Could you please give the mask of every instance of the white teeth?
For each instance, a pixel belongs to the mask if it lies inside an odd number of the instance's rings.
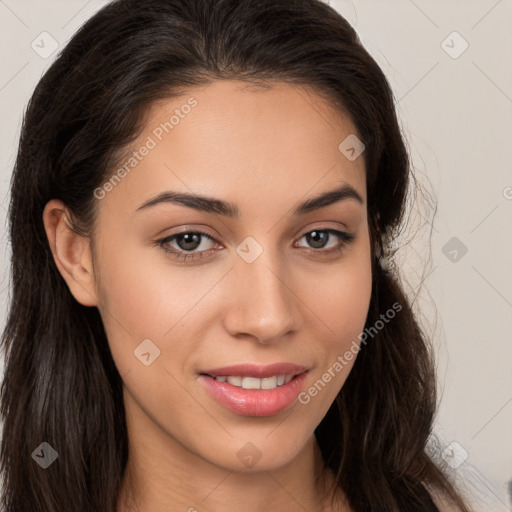
[[[280,375],[276,376],[261,378],[234,376],[222,376],[214,377],[214,379],[220,382],[226,382],[234,386],[246,389],[263,389],[267,390],[274,389],[279,386],[286,384],[291,381],[294,376],[292,375]]]
[[[261,389],[261,379],[257,378],[248,377],[244,377],[242,380],[242,388],[247,389]]]
[[[227,382],[232,385],[235,386],[241,387],[242,385],[242,377],[238,376],[230,376],[228,377],[227,378]]]
[[[270,377],[261,379],[261,389],[273,389],[277,387],[277,376],[272,376],[274,377]]]

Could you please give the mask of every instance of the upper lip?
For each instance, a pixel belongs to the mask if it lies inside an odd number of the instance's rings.
[[[213,377],[224,376],[236,376],[261,378],[270,377],[278,375],[297,375],[308,370],[307,366],[290,363],[276,363],[268,365],[258,365],[248,363],[250,364],[242,364],[227,366],[220,368],[201,370],[198,373],[209,375]]]

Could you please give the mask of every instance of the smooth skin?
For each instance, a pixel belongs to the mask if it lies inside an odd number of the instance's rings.
[[[43,217],[54,260],[78,303],[99,308],[112,354],[123,381],[130,454],[118,511],[260,512],[271,507],[282,512],[332,510],[349,511],[340,492],[334,506],[325,490],[334,477],[323,465],[314,432],[344,383],[354,363],[354,358],[306,404],[298,402],[274,416],[254,417],[235,414],[213,400],[198,378],[198,370],[242,363],[270,364],[276,362],[302,363],[310,369],[303,390],[308,390],[350,347],[364,328],[371,295],[371,257],[367,213],[364,153],[352,162],[337,148],[342,141],[356,131],[352,123],[308,87],[280,83],[264,88],[233,81],[216,81],[207,86],[188,90],[183,96],[159,102],[148,111],[143,132],[130,148],[134,152],[152,137],[158,144],[114,187],[98,200],[93,253],[88,240],[71,231],[63,202],[51,199],[45,208]],[[239,218],[199,211],[183,205],[163,203],[136,211],[139,205],[167,190],[205,195],[238,204]],[[354,188],[364,201],[347,198],[296,217],[291,214],[298,204],[346,184]],[[156,242],[170,235],[197,230],[206,231],[213,240],[202,237],[193,249],[178,237],[165,245],[182,253],[203,253],[196,260],[178,260]],[[159,142],[154,130],[192,97],[198,102]],[[133,353],[145,338],[159,348],[161,354],[147,367]],[[250,264],[235,250],[250,236],[264,251]],[[336,229],[356,236],[350,243],[324,232],[323,246],[310,235],[312,230]],[[243,464],[237,454],[250,442],[262,457],[251,468]],[[341,251],[328,253],[341,245]]]

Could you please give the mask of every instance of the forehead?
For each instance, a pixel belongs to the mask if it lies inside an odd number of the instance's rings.
[[[265,143],[269,150],[277,144],[283,144],[287,139],[291,146],[295,140],[285,137],[288,132],[304,140],[309,140],[313,144],[319,144],[319,138],[325,138],[327,145],[333,141],[327,136],[329,131],[336,139],[343,135],[356,134],[356,129],[348,115],[336,107],[315,89],[309,86],[277,82],[268,82],[257,85],[240,81],[218,80],[201,87],[193,88],[171,99],[166,99],[155,102],[148,109],[145,126],[146,133],[152,133],[159,141],[172,131],[174,136],[197,135],[199,141],[205,138],[212,140],[217,136],[221,137],[225,132],[230,138],[239,140],[249,136],[254,137],[254,143]],[[186,119],[188,128],[195,130],[193,135],[186,128],[176,129]],[[301,149],[296,143],[293,150],[297,151]],[[284,152],[289,145],[283,145]],[[167,131],[162,124],[167,124]]]
[[[340,149],[340,145],[346,138],[357,134],[352,121],[309,87],[280,83],[269,84],[265,87],[235,81],[216,81],[207,85],[190,89],[179,96],[155,102],[147,111],[142,132],[113,172],[125,165],[124,179],[107,194],[108,201],[117,201],[123,211],[132,211],[150,196],[167,189],[204,194],[221,198],[245,200],[263,205],[265,200],[279,201],[279,196],[297,200],[311,194],[335,188],[342,182],[350,183],[365,199],[365,171],[364,154],[351,162]]]

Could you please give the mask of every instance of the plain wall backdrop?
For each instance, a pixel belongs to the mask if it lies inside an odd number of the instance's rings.
[[[437,208],[426,208],[428,202],[421,198],[411,207],[409,237],[397,254],[403,273],[404,282],[414,301],[423,326],[431,337],[437,354],[440,404],[435,430],[442,443],[436,455],[446,462],[457,482],[475,494],[474,507],[479,511],[512,511],[512,95],[512,0],[359,0],[331,0],[331,4],[354,26],[363,43],[387,75],[396,97],[398,113],[409,148],[418,181],[426,188]],[[9,298],[9,270],[10,250],[6,221],[10,181],[24,109],[37,82],[62,47],[80,25],[107,2],[103,0],[0,0],[0,171],[2,230],[0,316],[4,328]]]

